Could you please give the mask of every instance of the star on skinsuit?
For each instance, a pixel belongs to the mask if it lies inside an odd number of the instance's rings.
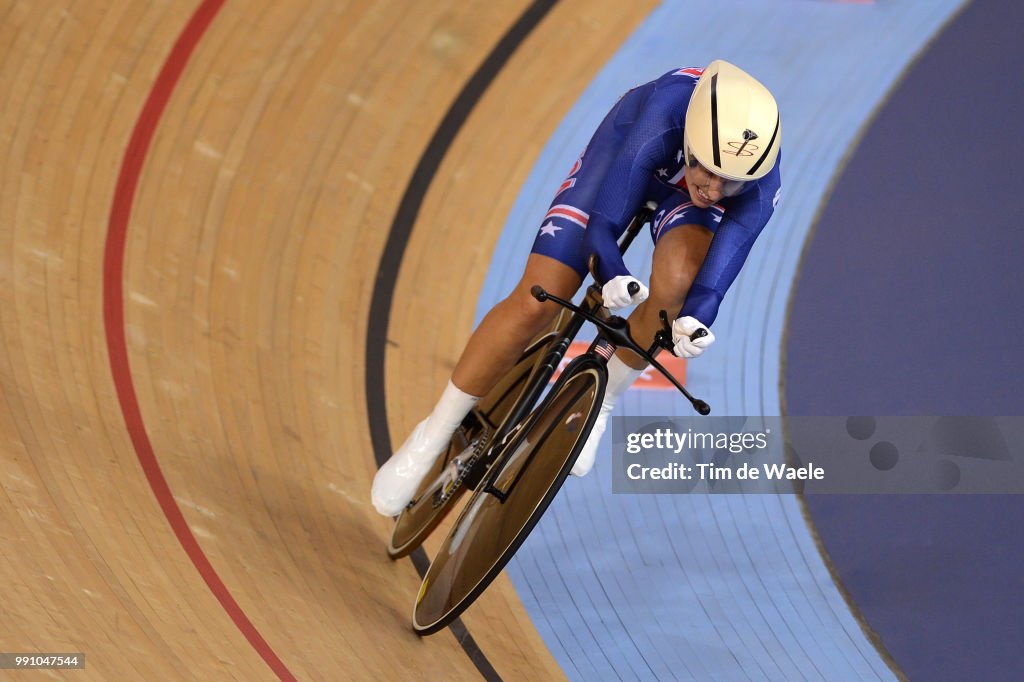
[[[550,236],[555,236],[556,231],[564,229],[555,225],[550,221],[541,227],[540,230],[542,234]]]

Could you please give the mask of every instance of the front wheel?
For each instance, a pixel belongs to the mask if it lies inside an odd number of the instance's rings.
[[[413,628],[418,634],[427,635],[442,629],[469,607],[506,565],[539,520],[564,482],[593,427],[605,391],[606,369],[593,359],[583,357],[574,361],[543,403],[507,447],[465,507],[436,555],[423,580],[413,612]]]

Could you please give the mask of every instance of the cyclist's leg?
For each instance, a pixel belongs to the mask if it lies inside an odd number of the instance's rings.
[[[559,297],[572,298],[582,282],[580,275],[572,268],[546,255],[531,252],[524,274],[512,292],[490,310],[470,338],[453,372],[452,382],[468,393],[484,396],[515,364],[531,340],[552,323],[559,310],[556,305],[539,303],[530,293],[531,286],[538,284]]]
[[[629,319],[632,334],[639,345],[649,347],[661,325],[659,313],[663,310],[674,317],[682,307],[690,288],[706,258],[716,229],[723,217],[723,208],[717,205],[704,209],[694,206],[685,194],[676,193],[661,203],[650,226],[652,239],[655,243],[649,297],[635,309]],[[644,362],[631,352],[620,350],[616,357],[633,367],[643,368]]]
[[[652,343],[656,333],[662,326],[659,314],[662,309],[674,317],[682,307],[688,292],[706,256],[714,234],[703,225],[688,223],[664,233],[657,242],[654,254],[649,297],[637,307],[629,317],[631,333],[640,346],[647,347]],[[630,366],[642,369],[646,363],[630,351],[621,350],[615,356]]]
[[[610,165],[623,141],[621,130],[616,127],[616,118],[623,107],[624,98],[608,114],[556,194],[538,232],[522,279],[510,295],[490,311],[469,341],[446,389],[431,415],[417,426],[412,435],[378,472],[374,479],[372,498],[378,511],[387,515],[398,514],[413,496],[419,484],[479,396],[485,395],[516,362],[531,340],[554,320],[559,311],[557,306],[538,303],[529,293],[533,285],[540,284],[557,296],[569,298],[575,293],[587,272],[583,241],[590,210]]]
[[[449,381],[433,412],[416,426],[412,433],[376,473],[371,487],[371,500],[376,510],[382,515],[396,516],[408,505],[423,479],[431,469],[440,454],[445,450],[452,435],[477,401],[478,397],[465,393]]]
[[[413,432],[375,475],[370,497],[378,513],[390,516],[399,514],[412,498],[421,482],[458,427],[480,396],[486,395],[515,364],[531,340],[552,321],[559,311],[557,306],[541,304],[530,295],[530,287],[537,283],[558,296],[570,299],[581,283],[581,277],[574,269],[546,255],[530,254],[524,276],[510,295],[491,310],[471,337],[444,392],[430,415],[416,426]]]

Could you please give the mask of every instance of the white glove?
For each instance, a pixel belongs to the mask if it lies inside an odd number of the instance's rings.
[[[615,276],[602,287],[602,295],[604,306],[611,310],[624,308],[635,303],[639,303],[645,300],[649,294],[648,288],[635,278],[627,275]],[[628,285],[632,282],[636,282],[639,286],[639,291],[632,297],[628,292]]]
[[[690,359],[698,357],[715,341],[715,336],[706,326],[693,317],[688,316],[677,318],[672,325],[672,333],[674,346],[673,351],[679,357]],[[691,340],[691,336],[699,330],[703,330],[707,334]]]

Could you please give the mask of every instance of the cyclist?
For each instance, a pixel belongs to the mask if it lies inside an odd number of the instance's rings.
[[[612,310],[639,304],[629,317],[632,334],[641,346],[649,346],[660,326],[659,310],[680,311],[672,326],[675,355],[686,358],[698,358],[716,339],[708,328],[715,321],[722,298],[736,277],[755,240],[772,215],[780,193],[780,118],[775,98],[759,81],[730,63],[718,59],[704,68],[679,68],[625,93],[608,113],[558,191],[540,226],[522,278],[510,295],[491,310],[472,335],[438,404],[375,475],[371,495],[376,511],[391,516],[400,513],[479,396],[484,396],[515,363],[530,341],[554,320],[558,307],[539,303],[529,293],[535,283],[557,296],[571,299],[586,276],[588,254],[597,253],[604,305]],[[607,362],[608,384],[597,422],[571,473],[584,476],[592,467],[598,444],[615,403],[641,373],[645,363],[633,353],[621,349]],[[655,245],[649,289],[629,273],[619,253],[616,241],[645,201],[659,203],[650,228]],[[636,281],[640,291],[631,297],[626,287]],[[705,329],[706,336],[690,340],[697,329]]]

